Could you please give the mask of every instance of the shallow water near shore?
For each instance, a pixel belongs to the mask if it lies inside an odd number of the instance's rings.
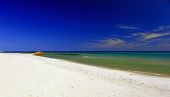
[[[168,76],[170,76],[170,52],[150,52],[146,51],[148,52],[47,52],[45,53],[45,57],[55,58],[59,59],[63,59],[75,62],[87,64],[92,65],[109,68],[114,69],[119,69],[126,70],[143,72],[150,73],[160,74]]]

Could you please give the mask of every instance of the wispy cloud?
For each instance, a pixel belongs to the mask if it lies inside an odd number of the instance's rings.
[[[112,48],[112,50],[115,48],[119,50],[119,48],[124,48],[125,50],[128,49],[139,49],[137,50],[142,49],[140,50],[148,49],[148,50],[167,49],[166,47],[170,47],[170,29],[169,31],[170,27],[170,26],[162,26],[158,27],[150,31],[140,32],[133,33],[129,33],[128,37],[124,38],[118,36],[111,38],[106,38],[102,40],[100,40],[93,42],[87,44],[86,47],[91,48]]]
[[[158,38],[170,35],[170,33],[168,32],[159,33],[155,33],[151,32],[153,33],[139,33],[135,36],[139,36],[140,39],[147,40],[151,39]]]
[[[89,43],[86,45],[87,47],[96,48],[108,48],[118,45],[125,43],[125,41],[117,38],[106,38],[108,39],[98,40],[98,41],[93,43]]]
[[[129,30],[139,30],[140,28],[135,26],[123,25],[119,25],[115,27],[117,28]]]
[[[166,25],[164,26],[160,26],[154,29],[153,31],[156,32],[168,30],[170,30],[170,25]]]

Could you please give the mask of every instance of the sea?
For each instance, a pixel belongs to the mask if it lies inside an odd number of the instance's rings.
[[[170,51],[42,51],[45,52],[45,57],[57,59],[61,59],[76,62],[85,64],[92,65],[109,68],[112,69],[120,69],[125,70],[136,71],[152,73],[161,74],[170,76]],[[0,52],[3,53],[33,53],[37,51],[7,51],[5,52]]]
[[[137,58],[152,58],[165,59],[169,59],[170,61],[170,51],[44,51],[42,52],[49,53],[57,54],[70,55],[68,54],[73,55],[77,55],[92,56],[107,57],[130,57],[134,58],[132,57]],[[37,51],[35,51],[1,51],[0,53],[33,53]]]

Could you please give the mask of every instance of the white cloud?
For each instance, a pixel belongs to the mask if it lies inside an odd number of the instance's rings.
[[[146,39],[150,39],[157,38],[165,36],[170,35],[170,33],[148,33],[150,34],[145,34],[144,37]]]
[[[160,26],[152,31],[156,32],[167,30],[170,30],[170,25],[165,25],[167,26]]]
[[[139,30],[141,28],[138,27],[125,25],[121,25],[117,26],[117,28],[130,30]]]
[[[87,47],[88,46],[94,48],[108,48],[118,45],[125,43],[126,42],[122,40],[117,38],[112,38],[114,39],[110,38],[108,38],[106,39],[97,41],[97,42],[92,43],[88,43]]]
[[[170,38],[169,37],[165,38],[163,37],[168,36],[170,35],[170,33],[166,32],[168,33],[136,33],[131,35],[134,37],[130,37],[125,40],[117,38],[107,38],[103,40],[99,40],[95,42],[91,43],[88,43],[86,46],[86,47],[91,48],[132,48],[130,49],[136,48],[140,48],[138,49],[143,48],[154,47],[155,45],[155,47],[160,45],[167,44],[166,40]]]
[[[170,33],[166,32],[167,33],[141,33],[135,34],[133,35],[138,36],[139,39],[146,40],[157,38],[158,38],[170,35]]]
[[[94,49],[93,48],[99,49],[98,48],[117,50],[122,50],[120,49],[129,50],[157,50],[161,48],[162,50],[164,49],[168,49],[165,47],[170,47],[170,30],[166,30],[170,28],[170,26],[161,26],[156,29],[154,29],[151,31],[142,32],[138,33],[128,33],[130,34],[125,36],[127,37],[122,38],[122,36],[111,36],[117,38],[106,38],[102,40],[99,40],[95,42],[89,43],[86,46],[86,47]],[[125,27],[121,26],[123,27],[121,28],[127,28]],[[155,31],[156,30],[158,31]],[[166,48],[163,48],[164,47]]]

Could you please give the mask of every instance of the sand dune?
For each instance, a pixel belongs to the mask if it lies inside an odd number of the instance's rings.
[[[164,77],[153,76],[145,75],[129,72],[116,70],[112,70],[84,65],[82,64],[74,63],[62,60],[46,58],[42,57],[35,56],[28,54],[12,54],[0,53],[0,97],[170,97],[170,78]]]

